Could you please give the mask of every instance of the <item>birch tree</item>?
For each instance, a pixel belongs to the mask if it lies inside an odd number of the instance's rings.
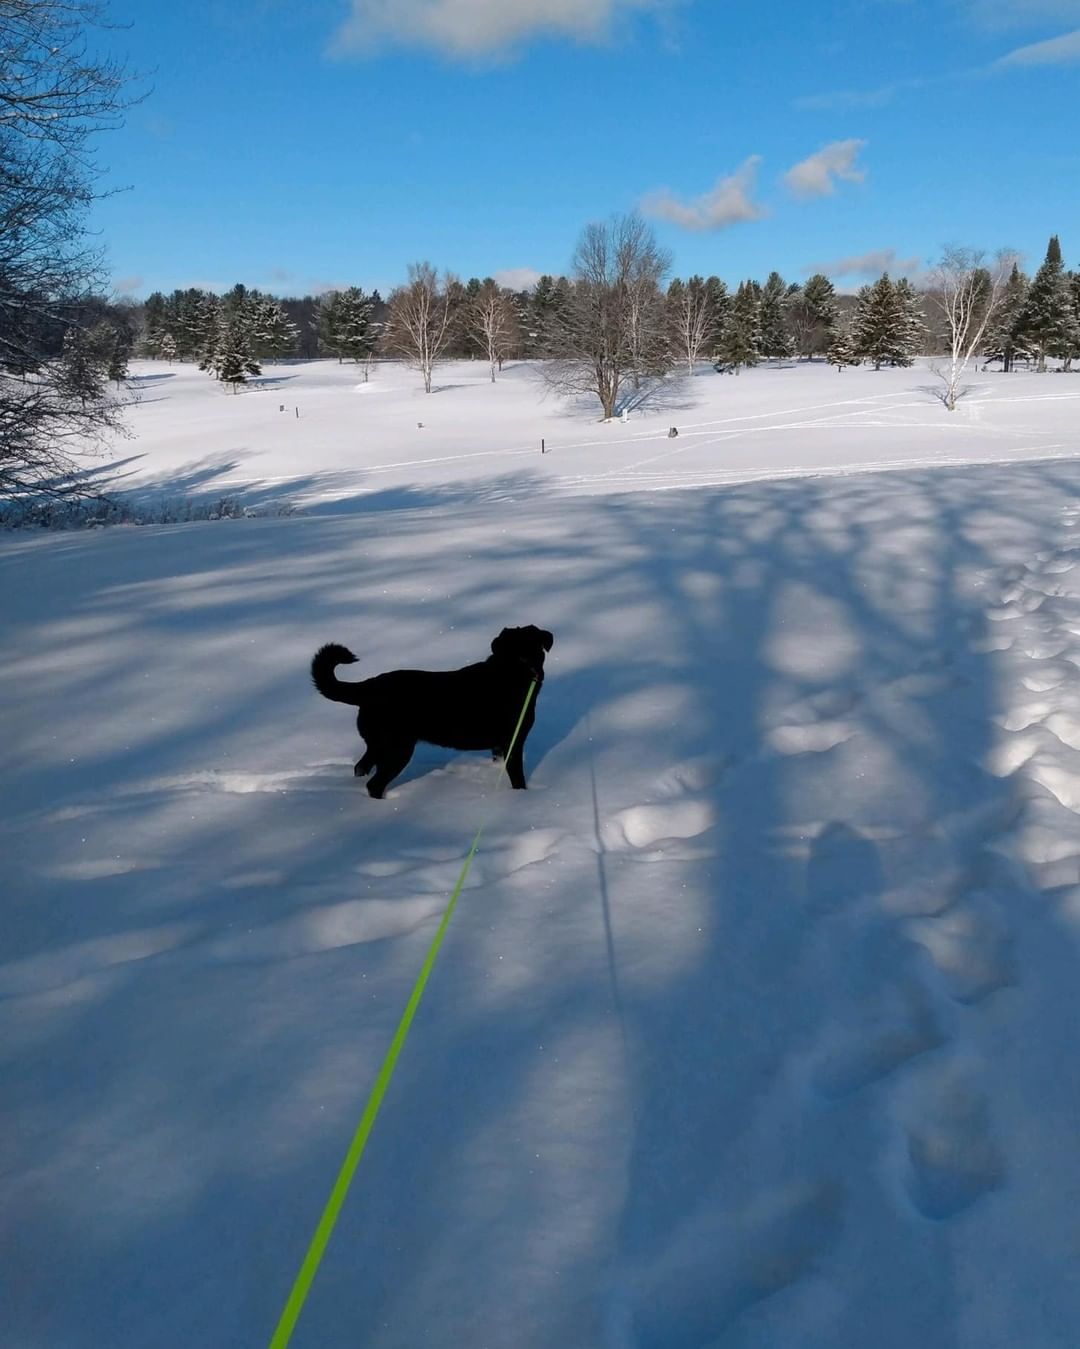
[[[984,252],[973,248],[952,245],[944,249],[941,259],[930,272],[929,298],[944,319],[948,363],[934,362],[931,368],[944,384],[940,399],[951,412],[963,391],[961,380],[970,361],[980,349],[1001,303],[1014,258],[1011,254],[1000,252],[990,267],[985,266]]]
[[[673,281],[668,290],[667,300],[670,329],[681,358],[685,358],[689,375],[693,376],[697,361],[710,345],[717,319],[716,308],[708,287],[700,276],[694,276],[685,284],[678,280]]]
[[[408,284],[394,291],[390,298],[386,342],[407,364],[421,372],[425,393],[431,393],[433,371],[449,340],[453,313],[450,301],[450,289],[454,279],[447,274],[441,285],[436,269],[427,261],[408,265]]]
[[[471,300],[468,312],[468,326],[472,337],[484,352],[490,367],[491,382],[496,383],[496,373],[509,353],[517,327],[517,320],[510,293],[501,289],[493,279],[487,277]]]

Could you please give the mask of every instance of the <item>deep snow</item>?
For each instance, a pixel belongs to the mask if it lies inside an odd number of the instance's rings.
[[[4,1342],[22,1349],[262,1344],[268,1340],[474,830],[489,826],[388,1098],[292,1344],[296,1345],[785,1349],[1067,1349],[1080,1323],[1079,1031],[1075,1014],[1080,891],[1080,468],[1071,377],[986,376],[953,419],[923,393],[927,372],[796,370],[700,377],[663,407],[606,427],[538,391],[520,369],[493,389],[466,367],[449,367],[444,392],[425,400],[410,377],[381,370],[367,392],[347,366],[282,367],[292,382],[233,398],[190,369],[149,365],[122,467],[140,493],[234,492],[261,508],[291,500],[307,516],[2,539],[5,901],[0,984],[0,1067],[6,1116],[0,1195]],[[532,621],[557,633],[528,754],[530,792],[507,792],[486,759],[423,748],[383,803],[350,777],[357,742],[349,714],[309,689],[306,664],[322,640],[343,640],[360,654],[359,672],[477,660],[502,625]]]

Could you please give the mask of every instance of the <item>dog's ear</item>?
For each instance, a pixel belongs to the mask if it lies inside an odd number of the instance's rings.
[[[498,655],[506,651],[510,641],[510,630],[505,628],[491,641],[491,650],[493,654]]]
[[[545,651],[549,652],[552,648],[554,640],[554,635],[548,630],[538,629],[540,639]]]

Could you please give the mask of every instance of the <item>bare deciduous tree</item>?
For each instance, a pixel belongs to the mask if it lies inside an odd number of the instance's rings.
[[[96,60],[87,52],[85,28],[105,25],[104,7],[90,0],[0,0],[0,495],[42,491],[58,493],[71,490],[77,455],[120,426],[116,401],[104,389],[74,388],[59,357],[65,337],[78,327],[78,300],[100,283],[100,254],[86,244],[85,212],[95,197],[99,171],[88,153],[94,133],[119,126],[130,100],[123,93],[131,77],[117,62]]]
[[[517,328],[517,320],[511,293],[500,288],[491,278],[485,280],[469,307],[467,319],[471,335],[484,352],[490,366],[491,382],[495,383],[497,369],[501,370],[502,362],[509,353]]]
[[[622,386],[629,380],[639,387],[644,376],[661,376],[671,365],[664,310],[659,284],[667,267],[666,255],[659,249],[651,230],[637,216],[617,217],[606,224],[590,223],[583,232],[573,258],[574,284],[552,325],[547,348],[552,358],[544,373],[555,389],[568,394],[594,394],[599,398],[605,419],[616,415]]]
[[[706,283],[698,276],[693,276],[685,285],[681,282],[673,282],[668,292],[669,326],[681,357],[685,357],[689,375],[693,376],[696,363],[714,333],[717,318],[715,304]]]
[[[408,266],[408,283],[394,291],[389,300],[389,317],[385,340],[388,347],[422,374],[425,393],[431,393],[433,370],[449,339],[453,314],[449,295],[454,279],[447,274],[441,286],[436,269],[426,261]]]
[[[948,410],[955,410],[957,400],[963,393],[961,382],[966,367],[979,350],[1001,302],[1014,257],[1012,253],[1001,250],[988,268],[982,250],[952,245],[944,249],[940,260],[929,274],[928,298],[939,312],[944,325],[948,363],[934,362],[930,367],[942,381],[941,401]]]

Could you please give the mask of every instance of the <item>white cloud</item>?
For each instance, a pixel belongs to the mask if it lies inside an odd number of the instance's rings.
[[[997,61],[994,68],[998,70],[1009,68],[1037,66],[1056,64],[1068,64],[1080,62],[1080,28],[1055,38],[1023,46],[1013,50]]]
[[[500,270],[493,273],[493,278],[499,286],[508,288],[516,291],[532,289],[543,274],[533,268],[525,267],[519,267]]]
[[[831,195],[836,191],[836,179],[852,182],[862,182],[866,176],[865,170],[857,167],[855,161],[867,142],[859,139],[849,139],[830,143],[791,168],[784,176],[784,183],[796,197],[807,198]]]
[[[870,251],[864,254],[851,256],[827,262],[816,263],[803,269],[808,274],[821,272],[830,277],[856,276],[876,278],[886,271],[893,276],[911,276],[919,272],[921,264],[919,257],[899,259],[895,249],[890,248]]]
[[[631,13],[667,9],[677,0],[351,0],[351,14],[339,30],[332,48],[339,53],[370,51],[386,45],[420,46],[433,49],[444,55],[465,59],[505,53],[529,39],[539,37],[566,37],[582,42],[601,42],[609,36],[616,21]]]
[[[974,24],[985,29],[998,30],[1009,28],[1018,28],[1046,22],[1067,22],[1080,20],[1080,0],[961,0],[962,7]]]
[[[710,192],[689,201],[681,201],[665,188],[651,193],[642,200],[641,208],[648,215],[670,221],[686,229],[697,231],[721,230],[739,222],[760,219],[768,213],[765,208],[751,199],[760,156],[750,156],[734,174],[720,179]]]
[[[806,111],[841,110],[881,107],[891,102],[898,93],[923,87],[928,81],[922,77],[914,77],[893,82],[877,88],[864,90],[837,90],[815,95],[797,97],[791,102],[795,108]]]
[[[119,295],[132,295],[144,287],[144,279],[142,275],[134,274],[113,279],[113,292]]]

